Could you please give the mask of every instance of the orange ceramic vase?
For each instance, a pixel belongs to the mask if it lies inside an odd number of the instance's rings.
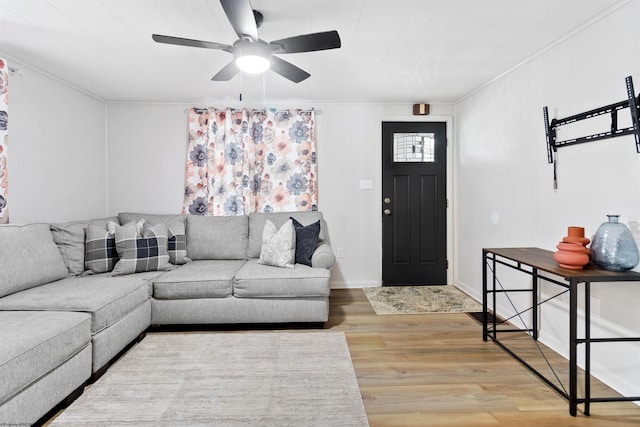
[[[590,243],[589,239],[584,237],[584,227],[570,226],[568,228],[567,234],[557,246],[558,251],[554,253],[554,258],[561,267],[572,269],[582,269],[590,260],[589,256],[590,252],[586,246]]]
[[[560,242],[557,246],[558,251],[554,253],[554,258],[561,267],[571,269],[582,269],[585,265],[589,263],[589,249],[585,248],[581,243],[575,242]]]
[[[570,226],[568,228],[567,236],[563,237],[563,242],[577,242],[585,246],[589,244],[590,240],[587,238],[585,238],[584,231],[584,227]]]

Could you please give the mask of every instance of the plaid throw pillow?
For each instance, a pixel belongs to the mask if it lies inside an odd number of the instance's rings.
[[[166,225],[162,224],[150,225],[145,223],[142,238],[138,232],[139,224],[132,222],[121,226],[116,227],[115,234],[116,248],[120,258],[113,270],[112,275],[123,275],[149,271],[168,270],[172,268],[167,250],[167,246],[168,234]]]
[[[187,256],[186,233],[184,222],[179,222],[172,222],[167,225],[168,231],[168,247],[169,261],[171,264],[180,265],[192,261]]]
[[[110,272],[118,260],[118,254],[116,248],[115,235],[111,232],[103,225],[88,223],[85,241],[85,267],[86,271],[82,274],[92,274]],[[108,223],[113,227],[116,223]]]

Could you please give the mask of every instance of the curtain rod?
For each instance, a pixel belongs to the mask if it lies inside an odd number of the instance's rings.
[[[266,112],[266,110],[276,110],[276,112],[280,112],[292,110],[296,110],[299,113],[308,113],[313,112],[316,114],[322,114],[321,110],[315,109],[316,108],[306,109],[272,109],[269,108],[265,109],[251,109],[251,111],[255,113],[262,112]],[[208,111],[208,108],[199,108],[194,107],[190,108],[184,109],[184,113],[186,113],[192,109],[193,109],[197,112],[203,112]],[[229,108],[232,110],[238,110],[242,108]]]

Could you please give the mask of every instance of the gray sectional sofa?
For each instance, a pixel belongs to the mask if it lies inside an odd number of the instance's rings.
[[[117,355],[151,326],[162,325],[311,322],[320,323],[327,321],[329,308],[329,271],[336,261],[328,241],[325,223],[320,212],[263,213],[237,217],[212,217],[123,213],[116,217],[61,224],[36,224],[0,226],[0,398],[0,425],[30,425],[39,420],[58,404],[77,395],[88,382],[97,378]],[[168,236],[152,234],[161,247],[168,245],[173,256],[142,268],[139,260],[128,264],[125,268],[136,268],[137,273],[114,275],[119,269],[91,275],[102,260],[90,261],[89,230],[103,229],[106,235],[116,222],[120,231],[144,226],[144,231],[168,230]],[[267,219],[279,228],[292,216],[304,227],[320,221],[320,232],[308,265],[297,263],[290,269],[260,263],[263,232]],[[125,246],[114,248],[108,244],[100,249],[107,255],[118,252]],[[116,245],[127,241],[123,237]]]

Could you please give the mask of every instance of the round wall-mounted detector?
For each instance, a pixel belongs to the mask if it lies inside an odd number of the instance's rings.
[[[494,212],[491,213],[490,217],[490,221],[492,225],[496,225],[499,223],[500,219],[500,218],[498,213],[494,211]]]

